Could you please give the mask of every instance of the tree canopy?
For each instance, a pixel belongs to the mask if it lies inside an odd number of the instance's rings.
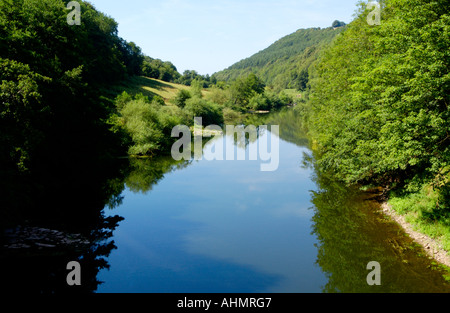
[[[0,155],[1,162],[21,171],[29,171],[38,160],[47,157],[54,160],[57,154],[73,155],[74,147],[82,147],[83,151],[89,150],[93,153],[103,146],[117,147],[101,154],[119,153],[120,142],[110,130],[107,121],[114,108],[111,104],[101,99],[100,90],[111,83],[119,81],[130,75],[139,74],[143,57],[139,47],[118,37],[117,24],[113,19],[98,11],[88,2],[79,1],[82,12],[81,25],[68,25],[67,20],[67,1],[57,0],[0,0],[0,143],[2,147]],[[95,143],[93,138],[103,138]]]
[[[308,70],[310,65],[317,57],[321,49],[333,39],[341,30],[340,29],[334,30],[332,27],[324,29],[316,28],[300,29],[294,33],[280,39],[265,49],[257,53],[250,57],[240,61],[226,69],[217,73],[212,76],[216,81],[232,81],[241,76],[245,76],[253,73],[260,77],[265,84],[274,88],[279,91],[286,88],[293,88],[301,90],[305,90],[308,79]]]
[[[320,148],[319,162],[324,169],[332,171],[339,177],[348,182],[378,182],[386,186],[405,185],[415,189],[422,182],[431,180],[441,187],[448,184],[444,175],[438,175],[447,171],[450,164],[450,124],[449,120],[450,84],[449,68],[450,64],[450,19],[448,12],[449,2],[442,0],[435,1],[413,0],[385,0],[383,6],[381,26],[372,26],[367,23],[368,10],[361,4],[358,16],[323,54],[313,67],[311,86],[311,99],[308,117],[309,130]]]

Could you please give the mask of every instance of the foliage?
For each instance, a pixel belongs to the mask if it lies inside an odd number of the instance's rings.
[[[413,219],[420,225],[439,225],[428,232],[435,232],[439,227],[440,237],[448,235],[450,207],[448,201],[448,169],[450,165],[450,75],[450,18],[448,11],[449,1],[401,0],[387,0],[382,2],[382,25],[372,26],[367,23],[368,12],[364,3],[360,3],[359,15],[320,57],[310,70],[311,86],[310,101],[298,109],[303,115],[318,152],[317,164],[320,171],[333,173],[337,178],[351,184],[357,183],[378,184],[391,191],[394,207],[416,214]],[[423,188],[432,186],[433,190],[425,192]]]
[[[53,159],[55,164],[64,161],[56,155],[75,155],[75,151],[82,153],[88,153],[105,158],[109,156],[121,154],[123,150],[120,140],[114,132],[110,132],[109,118],[115,108],[101,98],[99,91],[108,84],[122,80],[128,76],[139,73],[142,58],[140,50],[134,43],[128,43],[117,35],[117,23],[111,18],[99,12],[88,2],[79,1],[83,16],[81,25],[71,26],[67,23],[67,1],[57,0],[0,0],[0,74],[1,82],[0,99],[0,142],[3,148],[0,154],[0,162],[13,171],[31,171],[41,163],[44,158]]]
[[[244,116],[243,114],[232,109],[227,107],[226,106],[223,110],[223,113],[224,123],[228,125],[235,125],[242,124],[244,120]]]
[[[223,105],[224,105],[229,101],[230,97],[229,90],[226,90],[221,88],[216,85],[215,85],[210,88],[209,87],[209,92],[206,98],[211,101],[218,104]]]
[[[277,91],[288,88],[294,88],[300,90],[306,89],[308,78],[308,69],[312,63],[317,57],[322,48],[332,40],[337,34],[341,32],[341,29],[334,30],[330,27],[325,29],[315,28],[305,29],[301,29],[292,34],[282,38],[267,48],[246,59],[242,60],[225,70],[214,74],[212,78],[218,81],[233,81],[254,72],[264,83]]]
[[[119,111],[119,115],[116,121],[129,135],[131,139],[128,152],[132,155],[154,155],[158,153],[167,153],[174,141],[171,137],[171,130],[177,125],[183,124],[182,114],[179,108],[163,106],[156,100],[150,101],[145,97],[141,95],[137,95],[130,101],[126,102]],[[130,97],[123,94],[115,100],[119,108],[124,98],[130,99]]]
[[[342,27],[346,25],[346,23],[341,21],[336,20],[332,23],[332,27],[335,28]]]
[[[191,93],[187,90],[182,89],[180,90],[179,90],[176,96],[173,101],[175,105],[176,105],[181,108],[184,108],[186,104],[186,101],[192,97]]]
[[[0,59],[0,135],[0,144],[2,147],[1,159],[5,167],[9,160],[19,168],[22,171],[27,169],[29,154],[36,146],[40,141],[43,134],[39,129],[41,128],[40,121],[46,117],[46,108],[41,105],[42,96],[39,92],[39,84],[50,79],[30,71],[29,66],[27,65],[6,59]],[[23,125],[17,125],[18,120]]]
[[[164,62],[159,59],[154,59],[148,56],[143,57],[142,70],[142,74],[148,77],[162,80],[166,82],[176,82],[181,76],[176,67],[172,63],[168,61]]]
[[[195,117],[202,117],[202,125],[219,125],[223,124],[224,119],[223,118],[223,114],[221,108],[216,104],[205,99],[200,98],[196,97],[192,97],[186,101],[186,105],[184,109],[188,115],[188,119],[193,122],[189,123],[192,125]]]
[[[256,95],[264,92],[265,85],[254,73],[250,73],[247,77],[240,77],[233,82],[230,88],[231,97],[231,101],[233,105],[238,105],[236,106],[244,107],[248,105],[251,98]]]
[[[269,110],[270,108],[270,104],[268,99],[265,95],[261,94],[256,94],[256,95],[252,97],[249,101],[249,107],[254,110]]]
[[[191,91],[193,96],[196,97],[202,98],[202,96],[203,82],[197,79],[196,79],[191,82]]]
[[[359,17],[355,19],[322,57],[315,67],[312,89],[311,111],[309,125],[311,132],[320,145],[322,154],[319,161],[324,168],[332,170],[341,178],[349,182],[375,180],[387,184],[408,182],[423,177],[431,177],[450,162],[449,112],[448,108],[449,94],[449,17],[443,8],[446,1],[429,2],[418,0],[394,0],[385,2],[382,26],[372,27],[366,21],[367,12],[362,5]]]
[[[187,86],[191,86],[192,82],[196,80],[201,82],[202,88],[206,88],[211,86],[212,85],[216,84],[217,81],[209,76],[209,74],[205,75],[201,75],[194,70],[187,70],[185,71],[184,71],[182,76],[179,77],[176,81],[176,83],[182,84]]]

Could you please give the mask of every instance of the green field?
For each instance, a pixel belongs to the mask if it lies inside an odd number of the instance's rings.
[[[189,90],[192,88],[189,86],[167,82],[160,80],[146,77],[142,76],[136,76],[129,79],[123,83],[112,87],[107,90],[108,97],[113,98],[124,91],[132,95],[135,95],[141,93],[151,98],[157,95],[163,98],[167,106],[168,105],[172,105],[171,101],[181,89]],[[208,90],[203,90],[203,94],[204,96],[208,94]]]

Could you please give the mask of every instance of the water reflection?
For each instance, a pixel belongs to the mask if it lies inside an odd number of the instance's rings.
[[[7,206],[22,207],[20,218],[8,218],[13,222],[1,224],[3,228],[11,230],[17,225],[57,231],[64,234],[63,239],[72,238],[69,234],[79,234],[88,244],[64,245],[59,242],[39,242],[56,247],[44,248],[25,242],[30,248],[2,249],[1,259],[2,277],[10,291],[46,293],[61,292],[341,292],[450,292],[449,286],[442,277],[443,272],[406,238],[401,229],[378,213],[377,204],[370,195],[337,183],[316,169],[304,134],[293,111],[285,111],[277,114],[254,118],[251,124],[280,124],[280,166],[276,172],[260,172],[260,161],[245,160],[225,161],[174,161],[171,157],[123,160],[118,163],[106,164],[88,159],[66,162],[62,165],[47,164],[33,180],[22,184],[12,184],[14,197],[8,198]],[[270,129],[255,140],[244,136],[219,136],[203,141],[203,154],[213,153],[212,145],[232,146],[246,152],[254,145],[272,135]],[[66,283],[67,262],[78,259],[82,267],[82,287],[68,287]],[[375,260],[381,264],[382,286],[368,286],[366,264]],[[2,248],[12,238],[7,234],[2,237]],[[2,209],[3,216],[10,216],[13,211]],[[24,186],[22,195],[17,190],[18,185]]]
[[[377,205],[369,193],[363,193],[335,182],[316,169],[304,134],[298,126],[298,117],[291,110],[274,115],[254,118],[251,123],[280,125],[280,168],[275,172],[260,172],[258,161],[243,160],[227,161],[196,161],[175,165],[165,160],[161,161],[165,170],[152,177],[158,177],[150,186],[159,181],[158,188],[135,188],[134,181],[142,181],[131,177],[144,177],[153,171],[150,164],[140,164],[143,160],[136,161],[135,172],[127,180],[126,201],[116,211],[126,217],[114,237],[120,248],[109,257],[112,266],[110,271],[101,271],[99,275],[106,283],[99,288],[99,292],[443,292],[449,290],[440,270],[412,244],[399,227],[386,219],[379,213]],[[265,140],[270,132],[261,134],[255,141],[241,136],[218,136],[204,142],[203,154],[213,153],[214,145],[233,146],[246,152],[260,140]],[[382,268],[382,286],[369,286],[366,281],[368,271],[365,266],[371,261],[378,261]],[[137,195],[133,190],[145,192]]]
[[[379,203],[372,198],[377,194],[363,193],[354,189],[345,187],[323,175],[316,178],[319,188],[313,195],[312,199],[315,213],[313,219],[314,225],[313,229],[319,240],[317,262],[328,277],[328,282],[323,288],[323,292],[400,292],[404,293],[419,292],[450,292],[450,284],[444,280],[444,270],[426,257],[425,253],[407,237],[397,224],[390,221],[379,212]],[[365,268],[370,261],[378,261],[381,266],[381,286],[368,286],[366,278],[370,271]]]
[[[314,263],[317,251],[315,247],[316,239],[311,235],[310,222],[311,216],[309,190],[315,186],[309,179],[310,171],[300,168],[299,156],[303,153],[298,146],[283,141],[280,146],[280,168],[275,172],[260,172],[260,161],[243,160],[227,161],[194,161],[187,167],[175,172],[168,173],[156,188],[145,194],[136,194],[130,188],[126,191],[124,204],[115,210],[119,214],[125,216],[125,220],[117,230],[114,238],[118,246],[109,259],[112,265],[110,271],[101,271],[100,276],[106,283],[100,287],[99,292],[301,292],[320,291],[320,283],[325,283],[324,276]],[[227,146],[237,143],[236,149],[250,149],[257,141],[237,141],[231,136],[219,136],[208,142],[203,152],[207,154],[209,145],[220,144]],[[261,134],[260,140],[267,140],[268,133]]]
[[[316,185],[311,194],[312,209],[314,213],[312,220],[313,233],[318,239],[318,253],[316,262],[327,276],[328,282],[321,287],[324,292],[450,292],[450,285],[443,277],[449,273],[427,257],[424,251],[409,238],[399,226],[386,218],[379,210],[378,191],[362,192],[353,187],[348,187],[335,181],[315,166],[314,155],[311,151],[304,151],[301,167],[310,169],[314,174],[310,177]],[[283,127],[280,133],[280,137],[287,141],[292,142],[300,146],[310,146],[300,126],[299,118],[293,110],[267,117],[275,123],[283,123]],[[381,264],[382,282],[381,286],[369,286],[365,280],[370,271],[365,268],[370,261],[377,261]]]
[[[178,170],[185,168],[191,164],[191,160],[174,161],[172,157],[165,156],[151,159],[138,159],[134,158],[130,159],[130,166],[129,173],[125,181],[126,185],[131,191],[136,192],[146,193],[152,190],[154,185],[164,178],[164,175],[172,172]]]

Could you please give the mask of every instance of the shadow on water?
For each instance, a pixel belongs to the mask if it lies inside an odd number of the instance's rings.
[[[38,293],[91,292],[96,290],[99,282],[96,277],[99,269],[109,267],[106,259],[115,246],[113,241],[109,240],[122,218],[118,216],[105,217],[104,206],[112,208],[120,204],[122,199],[120,195],[124,187],[123,180],[126,174],[128,164],[127,160],[115,161],[94,160],[88,157],[78,156],[43,161],[33,168],[33,175],[8,177],[10,184],[3,190],[8,196],[5,200],[1,209],[2,218],[1,247],[1,280],[9,293]],[[80,263],[82,271],[82,286],[68,286],[66,278],[70,271],[65,268],[70,261],[76,261]]]
[[[189,165],[189,161],[177,162],[169,157],[150,159],[122,159],[106,162],[87,157],[78,156],[77,158],[68,158],[56,163],[52,162],[44,163],[34,171],[34,175],[25,177],[13,177],[14,181],[5,192],[10,195],[1,210],[2,219],[1,254],[0,260],[2,281],[10,293],[88,293],[95,292],[101,282],[97,278],[99,271],[109,267],[107,258],[116,247],[112,233],[124,218],[104,211],[113,209],[122,203],[123,198],[122,193],[126,186],[135,192],[147,193],[163,178],[165,174]],[[71,260],[79,262],[81,269],[81,286],[69,286],[65,280],[70,272],[66,267]]]

